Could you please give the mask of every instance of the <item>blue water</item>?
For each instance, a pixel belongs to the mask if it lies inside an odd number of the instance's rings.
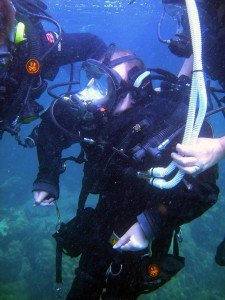
[[[55,244],[51,236],[55,231],[57,221],[56,210],[52,207],[34,207],[31,190],[33,181],[37,171],[37,160],[35,150],[20,148],[12,138],[6,134],[1,142],[0,151],[0,200],[1,204],[0,213],[0,300],[56,299],[54,279]],[[45,2],[52,16],[59,21],[66,32],[89,32],[99,35],[108,44],[114,41],[119,49],[130,49],[140,56],[149,67],[161,67],[177,74],[183,61],[171,55],[167,48],[157,41],[157,26],[162,9],[161,1],[147,1],[137,0],[133,5],[128,5],[128,1],[112,1],[50,0]],[[154,293],[139,297],[145,299],[218,300],[225,299],[225,269],[215,265],[214,256],[217,245],[222,239],[225,233],[224,215],[225,209],[224,197],[225,191],[223,186],[224,176],[224,165],[220,163],[220,177],[218,183],[221,189],[220,200],[216,206],[199,219],[183,227],[184,240],[181,246],[181,254],[186,257],[186,267],[168,283]],[[62,219],[65,223],[72,217],[76,209],[78,195],[82,177],[82,167],[69,163],[66,172],[61,177],[61,193],[59,204]],[[62,297],[65,297],[73,278],[74,267],[78,264],[78,259],[70,259],[64,256],[63,267],[63,283]],[[218,115],[212,119],[217,136],[225,134],[223,117]],[[176,24],[165,18],[163,30],[163,35],[169,38],[175,32]],[[68,68],[62,68],[54,82],[65,81],[68,76]],[[40,103],[46,106],[52,101],[45,93],[40,99]],[[22,137],[30,132],[34,124],[22,128]],[[79,149],[76,145],[66,153],[78,154]],[[88,205],[95,205],[96,198],[89,198]],[[46,24],[46,29],[53,28]]]

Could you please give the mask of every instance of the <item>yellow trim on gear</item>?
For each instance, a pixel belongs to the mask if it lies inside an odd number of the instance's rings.
[[[15,44],[17,44],[25,40],[25,24],[21,22],[19,22],[16,27],[15,37],[14,40]]]

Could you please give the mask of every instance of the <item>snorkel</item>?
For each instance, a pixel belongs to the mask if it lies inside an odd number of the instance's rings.
[[[195,1],[196,0],[186,0],[186,4],[189,22],[190,26],[191,36],[193,51],[193,72],[191,89],[189,105],[187,118],[186,125],[182,142],[184,144],[191,144],[196,141],[198,136],[206,114],[207,104],[207,96],[205,83],[203,70],[202,57],[202,44],[201,31],[197,7]],[[174,177],[174,178],[167,182],[164,178],[173,172],[176,168],[176,164],[172,161],[167,168],[152,168],[147,171],[150,184],[158,188],[163,189],[170,189],[174,187],[183,179],[184,175],[184,171],[178,171]],[[139,172],[139,176],[143,176],[141,172]],[[198,108],[198,114],[195,113]],[[146,179],[146,172],[145,177]]]

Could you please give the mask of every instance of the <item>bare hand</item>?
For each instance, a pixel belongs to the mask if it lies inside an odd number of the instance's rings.
[[[113,247],[115,249],[126,251],[139,251],[144,249],[147,248],[149,243],[145,236],[143,231],[141,227],[138,222],[137,222],[125,233]]]
[[[35,204],[33,205],[49,206],[55,205],[54,204],[55,199],[53,197],[49,198],[49,193],[45,191],[35,191],[33,192]]]
[[[217,163],[224,156],[225,152],[225,148],[223,142],[223,138],[219,139],[203,138],[199,138],[195,144],[189,145],[185,145],[177,144],[176,149],[178,153],[172,153],[171,156],[177,165],[179,169],[180,169],[189,174],[195,175],[200,173],[211,167]]]

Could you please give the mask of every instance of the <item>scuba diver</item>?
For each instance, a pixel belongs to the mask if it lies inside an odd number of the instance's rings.
[[[225,4],[224,0],[211,1],[203,0],[196,0],[198,7],[202,25],[203,53],[203,57],[204,69],[207,75],[213,80],[218,80],[219,84],[221,85],[222,89],[211,88],[211,94],[219,106],[224,105],[225,83]],[[221,136],[223,137],[210,139],[208,138],[199,138],[194,145],[185,145],[177,144],[176,151],[171,154],[179,169],[189,174],[194,175],[198,174],[206,170],[216,164],[221,160],[225,158],[225,136]],[[191,57],[192,51],[192,47],[190,39],[190,33],[188,25],[187,14],[185,11],[185,0],[163,0],[165,11],[167,13],[177,20],[178,24],[178,30],[173,39],[166,40],[161,37],[160,29],[162,21],[160,20],[158,34],[160,41],[168,45],[171,52],[177,56],[186,58],[185,62],[182,68],[181,72],[188,76],[191,76],[193,62]],[[218,247],[215,259],[216,263],[222,266],[225,266],[225,241],[222,241]],[[224,95],[220,100],[216,93]]]
[[[100,59],[104,54],[106,50],[106,46],[100,38],[90,33],[64,33],[59,25],[47,12],[47,7],[41,0],[2,0],[0,4],[0,108],[0,138],[4,132],[8,132],[17,139],[19,144],[25,147],[29,145],[20,141],[18,134],[21,125],[29,123],[38,118],[43,108],[37,101],[46,89],[48,80],[54,80],[61,66],[72,63],[85,60],[89,58]],[[57,32],[49,31],[45,31],[42,20],[54,24],[57,28]],[[36,130],[35,129],[28,140],[29,144],[34,146],[36,135]],[[71,66],[71,81],[73,81],[73,70]]]
[[[152,79],[176,80],[164,72],[164,76],[154,75],[135,54],[129,51],[119,51],[111,44],[102,63],[91,58],[82,64],[81,75],[83,87],[80,91],[62,96],[55,100],[49,109],[42,114],[42,121],[38,128],[38,138],[37,149],[39,161],[39,171],[33,187],[35,205],[51,205],[59,196],[59,176],[65,169],[61,151],[74,143],[80,143],[89,164],[88,173],[91,177],[93,168],[95,174],[94,187],[99,196],[99,201],[95,209],[86,208],[67,224],[62,224],[61,228],[54,234],[59,250],[57,256],[60,261],[60,250],[65,250],[72,258],[81,255],[75,278],[67,299],[129,299],[135,299],[142,293],[148,293],[160,287],[184,267],[184,258],[179,255],[177,239],[180,225],[189,222],[202,214],[216,202],[219,193],[216,183],[217,174],[216,169],[212,168],[195,178],[187,175],[175,189],[165,191],[154,188],[142,176],[137,176],[137,172],[146,170],[160,162],[167,164],[170,158],[171,149],[179,138],[173,139],[168,147],[160,152],[157,146],[182,127],[186,119],[188,97],[181,93],[173,94],[165,92],[156,93],[152,84]],[[118,249],[117,241],[131,227],[136,231],[128,249]],[[204,137],[212,135],[210,127],[206,122],[201,133]],[[175,234],[173,254],[168,254],[174,230]],[[151,253],[147,246],[152,242]],[[59,273],[58,282],[62,278]],[[126,252],[120,250],[131,250]]]
[[[225,43],[225,4],[223,0],[212,1],[208,0],[197,0],[196,3],[198,7],[199,15],[202,26],[203,56],[204,70],[209,77],[213,80],[218,80],[221,86],[225,89],[225,55],[224,51]],[[170,51],[176,56],[188,58],[192,55],[192,46],[189,26],[186,8],[184,0],[162,0],[164,7],[164,12],[158,26],[158,37],[161,42],[167,44]],[[164,39],[161,34],[161,29],[163,18],[165,13],[166,13],[173,17],[177,22],[177,30],[175,36],[170,39]]]

